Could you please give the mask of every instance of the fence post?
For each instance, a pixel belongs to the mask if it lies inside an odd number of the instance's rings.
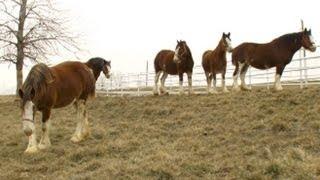
[[[300,85],[301,90],[303,88],[303,84],[302,73],[302,58],[300,58],[299,61],[299,72],[300,78],[299,79],[300,83],[299,81]]]
[[[249,65],[249,83],[251,88],[252,88],[251,75],[251,67]]]
[[[146,88],[148,85],[148,77],[149,71],[147,70],[149,70],[148,66],[149,68],[148,64],[148,60],[146,63]]]
[[[269,84],[269,69],[266,70],[267,86],[268,91],[270,89]]]
[[[138,81],[137,79],[138,92],[138,96],[140,96],[140,74],[138,74],[137,77]]]
[[[307,67],[307,63],[305,51],[304,52],[304,59],[303,57],[304,61],[304,86],[307,87],[308,83],[308,74],[307,70],[308,72]]]

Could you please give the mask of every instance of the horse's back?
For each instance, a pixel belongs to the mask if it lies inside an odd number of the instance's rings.
[[[170,74],[176,74],[177,72],[177,67],[175,63],[173,62],[174,52],[175,51],[169,50],[162,50],[158,52],[154,61],[155,72],[163,71],[167,71]]]
[[[93,74],[90,68],[83,63],[75,61],[66,61],[55,66],[51,67],[53,73],[55,77],[55,84],[58,98],[57,101],[60,101],[62,106],[69,103],[75,99],[85,99],[85,100],[89,97],[94,96],[95,92],[95,79]]]

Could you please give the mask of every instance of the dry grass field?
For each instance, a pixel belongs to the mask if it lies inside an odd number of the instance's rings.
[[[98,97],[88,104],[92,134],[87,140],[75,145],[69,141],[75,129],[75,111],[72,106],[62,109],[54,110],[52,115],[51,148],[37,154],[27,155],[23,153],[27,145],[27,139],[21,129],[20,111],[17,104],[13,102],[13,97],[2,96],[0,102],[0,179],[320,179],[320,87],[315,86],[302,90],[297,87],[287,87],[281,92],[273,92],[263,88],[255,88],[250,92],[243,92],[214,95],[204,95],[180,96],[176,95],[157,97],[152,96],[138,97]],[[41,135],[40,122],[40,115],[36,117],[38,135]]]

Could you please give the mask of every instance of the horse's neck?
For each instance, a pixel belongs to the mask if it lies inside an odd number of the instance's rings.
[[[217,46],[214,51],[215,51],[216,54],[220,57],[225,57],[226,55],[226,49],[224,48],[222,40],[220,40],[218,45]]]
[[[285,49],[288,49],[288,55],[291,59],[295,53],[302,47],[301,39],[301,37],[302,39],[301,34],[297,34],[293,39],[292,37],[292,40],[281,43],[280,46],[281,46]]]
[[[92,70],[96,80],[97,80],[100,75],[101,71],[98,70],[93,67],[90,63],[86,63],[87,66]]]
[[[100,75],[101,71],[93,70],[94,75],[96,80],[97,80]]]

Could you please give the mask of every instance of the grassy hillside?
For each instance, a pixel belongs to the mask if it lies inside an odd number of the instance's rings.
[[[23,154],[27,144],[27,140],[21,129],[20,111],[12,97],[2,96],[0,102],[0,125],[1,129],[0,144],[0,179],[41,178],[84,179],[108,177],[112,179],[175,179],[179,178],[202,179],[269,179],[278,178],[307,179],[320,178],[320,87],[316,86],[301,90],[300,88],[286,87],[283,92],[272,92],[266,89],[254,88],[252,92],[244,92],[214,95],[179,96],[175,95],[159,97],[150,96],[142,97],[98,97],[89,104],[89,116],[91,123],[92,135],[85,141],[78,144],[72,144],[69,140],[75,128],[75,111],[72,106],[62,109],[54,110],[52,115],[51,148],[34,155],[27,155]],[[40,117],[38,114],[37,119],[38,125]],[[38,126],[38,135],[41,130]]]

